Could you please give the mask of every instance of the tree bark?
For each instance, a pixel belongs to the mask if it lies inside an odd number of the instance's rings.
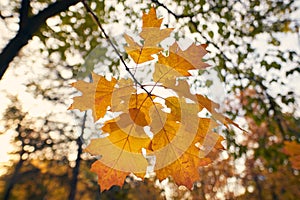
[[[49,18],[61,12],[67,10],[71,6],[77,4],[81,0],[59,0],[54,3],[49,5],[48,7],[41,11],[36,15],[28,18],[28,13],[29,7],[28,0],[22,0],[22,6],[20,10],[20,27],[18,32],[14,38],[9,42],[3,50],[0,55],[0,78],[1,80],[5,72],[8,68],[10,63],[18,54],[22,47],[24,47],[32,37],[40,28],[45,22]]]

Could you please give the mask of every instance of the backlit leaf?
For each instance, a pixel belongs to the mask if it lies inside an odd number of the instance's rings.
[[[129,175],[129,172],[120,171],[112,169],[112,168],[105,165],[102,162],[98,161],[97,161],[92,164],[91,171],[97,174],[98,174],[98,182],[102,192],[103,190],[107,190],[113,185],[111,184],[122,186],[124,183],[126,176]]]
[[[202,59],[203,57],[207,52],[203,46],[204,45],[198,45],[192,44],[189,48],[184,51],[182,51],[176,42],[170,47],[169,51],[169,55],[165,56],[161,54],[159,54],[158,59],[158,63],[166,66],[171,67],[177,71],[182,75],[180,76],[188,76],[192,75],[187,71],[191,70],[200,69],[204,69],[209,66],[209,65],[203,62]]]
[[[111,105],[111,100],[112,92],[117,81],[114,77],[111,81],[108,81],[105,77],[92,73],[92,77],[93,81],[92,83],[88,83],[80,80],[72,84],[72,86],[79,90],[81,93],[82,91],[82,96],[78,96],[73,98],[74,102],[73,103],[69,108],[70,109],[79,109],[80,111],[84,111],[90,109],[92,110],[94,121],[98,121],[97,120],[105,115],[107,111],[107,107]]]
[[[163,40],[168,37],[173,30],[173,29],[169,28],[161,29],[160,28],[163,18],[159,19],[157,18],[155,9],[152,7],[149,12],[148,14],[144,13],[142,19],[143,19],[143,23],[142,30],[140,34],[140,36],[143,40],[143,45],[140,45],[134,41],[134,39],[126,34],[124,36],[128,46],[125,47],[125,49],[128,54],[133,59],[135,63],[140,64],[154,59],[151,55],[156,54],[163,50],[164,49],[157,46],[162,40]]]
[[[173,30],[169,28],[161,29],[162,19],[157,18],[155,9],[151,8],[148,14],[144,12],[142,30],[139,35],[143,41],[138,42],[128,35],[124,36],[127,43],[125,49],[128,55],[138,64],[154,60],[153,54],[157,54],[158,60],[155,64],[151,82],[152,89],[135,79],[134,73],[130,73],[133,79],[123,79],[117,80],[113,77],[110,82],[102,76],[92,73],[93,83],[78,81],[72,85],[82,92],[82,96],[75,97],[70,109],[92,110],[95,121],[104,116],[108,109],[111,113],[118,114],[112,119],[106,120],[101,128],[102,134],[97,138],[92,139],[85,151],[93,155],[102,157],[92,165],[92,171],[98,173],[98,181],[102,190],[108,189],[114,184],[122,186],[127,175],[134,173],[143,179],[148,165],[147,156],[152,156],[156,159],[154,170],[159,180],[172,176],[176,184],[192,188],[193,183],[199,179],[198,167],[210,164],[224,148],[221,142],[225,139],[213,130],[221,124],[227,125],[232,124],[241,129],[238,125],[218,111],[219,105],[203,95],[191,93],[189,84],[183,77],[191,76],[189,70],[201,70],[210,66],[202,61],[207,52],[206,49],[207,45],[199,45],[193,44],[183,51],[176,42],[167,49],[159,48],[159,43],[170,35]],[[200,118],[199,113],[205,109],[210,114],[211,118]],[[158,87],[175,95],[164,96],[163,92],[157,92],[153,89]],[[130,68],[126,65],[126,70],[130,72]]]

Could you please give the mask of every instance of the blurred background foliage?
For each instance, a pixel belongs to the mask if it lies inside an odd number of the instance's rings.
[[[227,150],[212,165],[199,169],[201,179],[196,182],[192,191],[174,184],[171,177],[159,184],[155,177],[141,182],[130,176],[123,187],[114,187],[100,194],[96,176],[88,170],[95,158],[83,153],[85,142],[97,132],[88,113],[71,113],[66,111],[70,103],[70,97],[75,92],[68,85],[78,78],[87,78],[90,71],[119,75],[121,66],[119,60],[81,3],[73,0],[68,8],[53,17],[45,19],[20,51],[16,49],[15,56],[0,84],[3,97],[1,127],[1,135],[11,135],[13,149],[10,153],[10,160],[2,164],[1,168],[3,172],[0,178],[0,199],[166,199],[292,199],[299,199],[299,169],[293,169],[288,154],[283,150],[286,141],[300,143],[299,74],[299,49],[300,19],[299,2],[290,0],[197,0],[193,1],[179,0],[155,0],[149,1],[127,0],[92,0],[87,2],[119,49],[124,53],[121,35],[127,31],[137,32],[141,24],[142,11],[146,11],[151,6],[156,6],[159,14],[165,18],[164,25],[176,28],[175,38],[188,37],[198,42],[208,44],[209,53],[207,60],[214,68],[200,72],[193,82],[193,87],[200,89],[206,88],[215,100],[222,104],[222,111],[245,127],[250,133],[244,134],[235,129],[225,130],[221,133],[225,136]],[[9,0],[0,2],[1,47],[3,56],[13,38],[23,37],[20,32],[32,28],[33,24],[23,22],[27,18],[33,19],[39,12],[63,1],[57,0]],[[215,79],[203,81],[202,77],[210,73],[215,73],[221,82],[226,97],[219,99],[213,88]],[[0,68],[4,67],[4,61],[0,59]]]

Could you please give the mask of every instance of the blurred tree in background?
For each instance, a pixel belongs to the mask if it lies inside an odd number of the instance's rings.
[[[179,30],[175,38],[186,37],[208,45],[209,54],[207,60],[214,68],[199,72],[199,76],[193,81],[195,89],[207,89],[207,94],[220,103],[224,112],[243,124],[249,133],[243,134],[234,129],[222,133],[226,138],[227,153],[221,155],[213,165],[199,169],[201,178],[195,185],[193,191],[174,185],[171,178],[165,181],[167,186],[158,185],[156,180],[148,179],[142,183],[129,176],[124,188],[114,187],[101,194],[101,199],[156,199],[168,197],[175,199],[295,199],[299,196],[299,171],[292,168],[287,156],[283,150],[285,141],[300,142],[299,99],[299,67],[300,57],[299,48],[300,6],[298,1],[271,0],[206,0],[187,1],[183,0],[160,0],[144,1],[126,0],[92,0],[87,2],[123,54],[121,34],[129,30],[136,30],[141,24],[142,11],[156,5],[159,14],[165,18],[170,26]],[[98,28],[79,0],[60,0],[52,1],[40,0],[0,1],[1,52],[0,56],[1,94],[3,94],[3,116],[1,122],[1,134],[11,134],[13,139],[12,143],[15,149],[11,154],[11,161],[4,167],[6,172],[0,179],[0,198],[9,199],[100,199],[96,176],[88,170],[94,159],[81,152],[86,143],[96,130],[88,114],[71,114],[66,111],[70,103],[69,97],[74,91],[68,86],[78,77],[86,79],[91,70],[101,73],[111,73],[118,75],[122,66]],[[216,73],[221,81],[225,96],[216,92],[215,79],[202,79]]]

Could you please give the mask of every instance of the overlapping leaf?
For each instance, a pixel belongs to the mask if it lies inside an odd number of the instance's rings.
[[[139,36],[143,39],[143,44],[139,44],[131,37],[126,34],[124,36],[126,41],[128,45],[125,49],[128,54],[135,62],[135,63],[140,64],[154,59],[151,55],[156,54],[163,50],[163,49],[157,46],[160,42],[169,36],[173,29],[170,28],[160,29],[161,25],[163,19],[158,19],[156,15],[156,12],[154,8],[151,8],[148,14],[144,13],[143,18],[143,24],[142,31]]]
[[[182,75],[180,76],[190,76],[189,70],[204,69],[209,66],[208,64],[203,62],[202,59],[203,57],[207,52],[204,46],[202,45],[198,45],[192,44],[189,48],[184,51],[182,51],[176,42],[170,47],[169,51],[169,55],[165,56],[161,54],[159,54],[158,59],[158,64],[159,64],[170,67],[174,69]]]
[[[157,128],[159,122],[154,122],[151,128],[152,132],[155,133],[151,144],[151,148],[156,158],[157,163],[155,169],[158,179],[162,180],[171,175],[177,184],[186,186],[191,189],[193,183],[199,178],[198,167],[207,165],[212,161],[210,158],[217,149],[224,149],[220,142],[224,139],[217,134],[211,132],[211,129],[218,125],[213,120],[206,118],[198,118],[197,114],[199,110],[197,110],[198,105],[194,103],[190,103],[188,104],[175,97],[170,97],[166,99],[166,104],[171,110],[170,114],[168,114],[165,122],[163,128]],[[178,109],[180,106],[180,113]]]
[[[126,177],[129,173],[127,172],[116,170],[110,167],[105,165],[103,162],[98,160],[99,161],[94,162],[91,167],[91,171],[97,174],[101,175],[101,178],[99,175],[98,181],[101,191],[106,190],[108,190],[112,185],[117,185],[122,186]]]
[[[82,96],[78,96],[73,98],[73,104],[68,108],[71,109],[79,109],[80,111],[84,111],[90,109],[92,110],[94,119],[96,121],[105,115],[107,111],[107,107],[111,105],[111,98],[112,92],[117,81],[114,77],[111,81],[108,81],[105,77],[92,73],[92,77],[93,81],[92,83],[88,83],[80,80],[72,84],[72,86],[79,90],[81,93],[82,91]]]
[[[198,168],[209,164],[223,147],[221,142],[225,139],[211,130],[221,123],[226,125],[231,124],[241,128],[228,118],[218,112],[219,105],[199,94],[193,95],[190,91],[189,84],[184,80],[178,78],[190,76],[190,70],[205,69],[208,65],[201,60],[207,52],[206,45],[199,45],[193,44],[183,51],[176,42],[169,48],[167,54],[162,53],[162,48],[158,46],[160,42],[169,36],[173,29],[161,29],[162,19],[157,18],[155,9],[151,8],[148,14],[144,13],[142,30],[139,35],[142,39],[141,43],[136,42],[133,38],[125,34],[125,38],[128,45],[125,49],[129,56],[138,64],[153,60],[152,55],[158,54],[158,58],[153,75],[154,86],[159,85],[176,93],[176,96],[166,97],[154,94],[152,89],[143,93],[137,92],[136,84],[130,79],[123,79],[117,80],[113,77],[109,82],[105,77],[92,74],[94,82],[90,83],[79,81],[72,85],[82,92],[82,96],[74,98],[74,102],[69,108],[83,110],[92,109],[95,121],[105,116],[108,109],[112,112],[118,112],[120,116],[106,121],[101,129],[103,133],[109,133],[107,137],[100,137],[92,140],[85,150],[94,155],[100,155],[101,159],[92,165],[92,171],[97,172],[102,190],[107,189],[113,184],[122,185],[127,175],[131,172],[138,174],[141,178],[145,174],[148,163],[142,152],[144,148],[148,155],[156,156],[155,170],[157,177],[161,180],[171,175],[177,184],[191,188],[193,184],[199,177]],[[211,113],[212,118],[201,118],[197,115],[204,109]],[[157,103],[156,98],[163,99],[165,103]],[[145,127],[150,128],[150,133],[145,131]]]

